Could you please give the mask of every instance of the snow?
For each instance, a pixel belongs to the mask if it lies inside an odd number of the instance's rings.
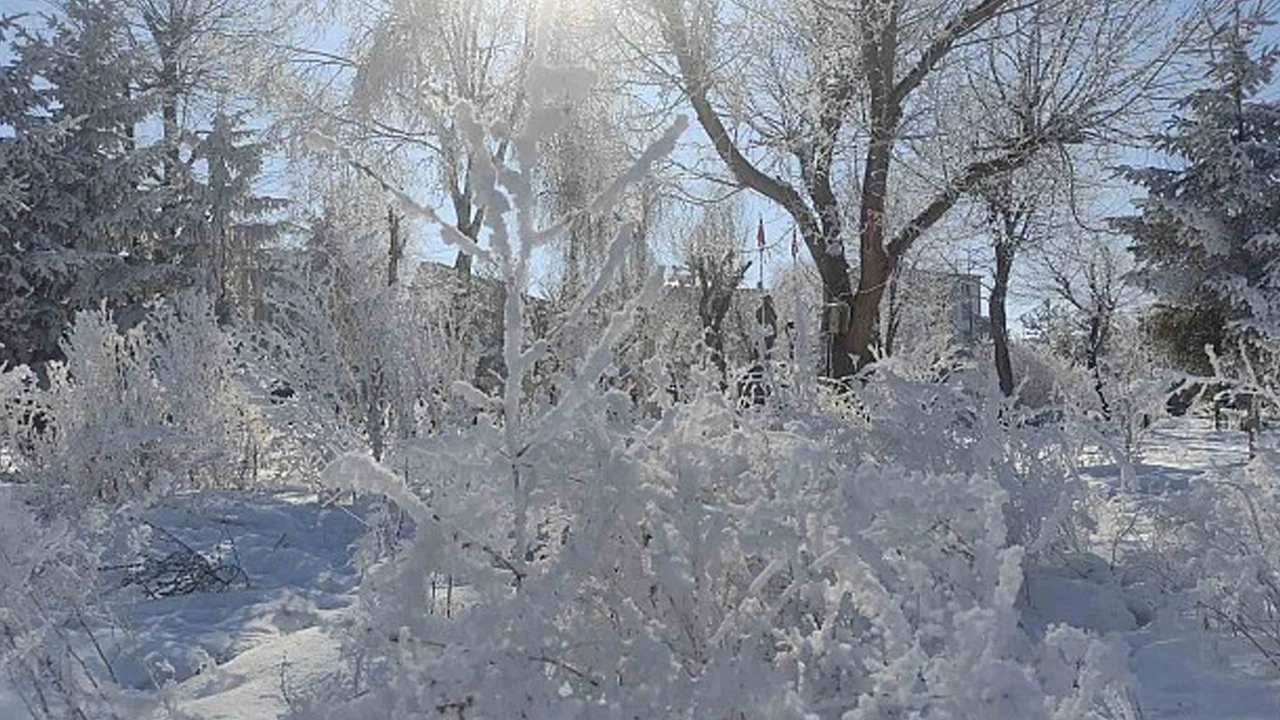
[[[104,572],[105,600],[115,623],[95,633],[123,687],[152,690],[159,683],[178,709],[194,718],[252,720],[281,717],[288,710],[290,694],[311,686],[336,667],[339,647],[326,627],[354,602],[358,576],[351,563],[353,544],[363,529],[359,508],[319,502],[316,496],[297,493],[207,492],[174,496],[139,518],[152,529],[142,546],[145,555],[164,556],[182,543],[199,552],[238,564],[247,579],[224,591],[152,598],[136,584],[122,585],[123,569]],[[27,717],[26,709],[6,678],[0,678],[0,719]],[[130,556],[122,541],[118,561]]]
[[[266,720],[288,716],[293,701],[325,681],[339,667],[340,649],[334,628],[354,603],[359,577],[351,563],[354,545],[363,527],[361,507],[321,503],[315,496],[296,493],[223,492],[179,495],[149,511],[142,519],[165,532],[152,531],[144,546],[154,554],[175,544],[165,531],[200,552],[230,554],[244,570],[249,583],[230,590],[151,599],[132,586],[113,589],[108,599],[120,622],[108,650],[123,685],[142,689],[159,680],[171,705],[189,717],[204,720]],[[1062,622],[1101,634],[1116,633],[1128,644],[1130,668],[1137,678],[1136,702],[1145,720],[1274,720],[1280,716],[1280,675],[1242,640],[1204,629],[1186,598],[1157,590],[1141,572],[1115,567],[1096,554],[1064,557],[1059,565],[1030,567],[1019,600],[1024,626],[1037,635]],[[1214,430],[1206,417],[1163,421],[1145,435],[1135,473],[1139,494],[1181,492],[1205,469],[1243,463],[1247,451],[1242,432]],[[25,709],[11,687],[0,681],[0,718],[24,718]],[[1103,486],[1116,482],[1122,473],[1112,465],[1093,464],[1085,470]]]
[[[26,716],[26,709],[21,700],[16,694],[13,689],[7,682],[7,678],[0,676],[0,717],[5,718],[22,718]]]
[[[1280,687],[1272,667],[1269,673],[1263,663],[1243,642],[1210,635],[1196,628],[1189,617],[1182,615],[1166,627],[1131,633],[1127,638],[1131,647],[1130,664],[1139,681],[1138,700],[1145,717],[1154,719],[1207,720],[1273,720],[1280,716]]]
[[[1028,574],[1028,619],[1043,624],[1059,621],[1102,632],[1122,632],[1130,648],[1129,664],[1138,680],[1138,704],[1144,718],[1192,720],[1273,720],[1280,716],[1280,674],[1243,640],[1205,629],[1191,602],[1183,596],[1158,591],[1139,568],[1113,568],[1099,557],[1071,559],[1058,568],[1033,568]],[[1214,430],[1211,416],[1162,419],[1145,433],[1136,451],[1132,489],[1138,501],[1186,491],[1202,474],[1244,465],[1248,458],[1247,435],[1239,430]],[[1122,474],[1115,464],[1095,464],[1084,469],[1103,486],[1117,487]]]
[[[108,598],[126,635],[111,658],[117,675],[126,687],[144,688],[154,686],[156,680],[182,682],[210,663],[220,665],[288,634],[316,625],[351,604],[357,578],[349,563],[349,547],[363,527],[348,508],[320,505],[315,498],[293,494],[271,495],[204,493],[177,496],[149,512],[143,519],[153,528],[145,550],[153,557],[171,552],[179,540],[200,553],[219,553],[244,571],[245,580],[237,580],[229,590],[150,599],[136,586],[121,587]],[[107,572],[107,580],[122,581],[123,572]]]
[[[1138,681],[1137,704],[1147,720],[1273,720],[1280,716],[1280,676],[1244,641],[1201,629],[1193,609],[1176,596],[1161,596],[1139,582],[1130,583],[1095,556],[1091,561],[1077,557],[1056,568],[1032,568],[1028,573],[1023,601],[1024,623],[1040,631],[1050,624],[1064,623],[1102,633],[1120,633],[1130,648],[1129,664]]]
[[[297,693],[324,680],[337,664],[339,657],[338,644],[321,627],[311,627],[278,636],[250,649],[219,666],[209,675],[192,678],[180,685],[174,694],[177,706],[189,715],[206,720],[243,720],[281,717],[289,711],[291,699]]]

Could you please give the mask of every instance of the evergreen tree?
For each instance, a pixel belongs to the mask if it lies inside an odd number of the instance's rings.
[[[217,299],[220,321],[235,317],[252,321],[260,297],[261,281],[258,272],[262,263],[259,254],[263,247],[280,236],[285,226],[272,215],[286,206],[285,200],[257,194],[253,185],[261,173],[263,158],[269,147],[254,131],[245,127],[244,113],[219,110],[213,117],[212,127],[193,149],[193,158],[205,164],[205,179],[194,184],[193,197],[200,220],[191,236],[194,251],[192,256],[204,270],[209,292]]]
[[[1254,336],[1274,325],[1267,318],[1275,293],[1276,230],[1280,227],[1280,104],[1259,97],[1271,81],[1278,54],[1275,48],[1258,48],[1259,32],[1270,23],[1264,6],[1247,7],[1238,1],[1215,28],[1206,46],[1206,85],[1183,97],[1166,131],[1155,138],[1154,147],[1176,161],[1171,167],[1124,168],[1123,175],[1147,189],[1149,196],[1138,203],[1140,215],[1122,219],[1118,225],[1132,236],[1138,267],[1136,275],[1157,298],[1157,306],[1150,321],[1154,337],[1163,342],[1170,357],[1188,371],[1207,371],[1206,343],[1224,352],[1230,339]]]
[[[15,17],[0,21],[0,42],[7,44],[12,58],[0,68],[0,123],[13,133],[0,139],[0,161],[7,179],[0,184],[0,285],[13,290],[0,296],[0,365],[41,362],[59,357],[58,339],[73,312],[107,301],[117,304],[143,299],[176,281],[172,274],[147,262],[159,228],[170,219],[161,213],[165,190],[155,181],[158,153],[138,142],[134,131],[156,108],[152,98],[134,88],[143,63],[130,38],[129,25],[118,3],[111,0],[67,0],[57,17],[46,17],[46,27],[37,31]]]

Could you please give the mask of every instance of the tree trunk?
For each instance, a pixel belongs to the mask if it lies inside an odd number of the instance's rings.
[[[1100,358],[1103,348],[1104,336],[1107,320],[1100,316],[1100,311],[1096,311],[1089,321],[1089,336],[1086,351],[1086,366],[1094,378],[1094,389],[1100,401],[1100,409],[1104,420],[1110,421],[1112,415],[1110,406],[1105,394],[1105,384],[1103,379]]]
[[[872,351],[874,345],[880,305],[885,287],[892,274],[891,260],[882,250],[878,251],[863,252],[859,280],[859,290],[853,301],[850,326],[842,341],[843,355],[848,358],[848,370],[833,377],[845,377],[870,365],[874,359]]]
[[[854,302],[847,348],[859,370],[871,364],[881,301],[898,257],[889,252],[886,245],[888,183],[893,150],[901,116],[901,104],[896,81],[899,9],[896,2],[885,5],[870,4],[863,8],[863,29],[866,34],[862,54],[869,94],[869,142],[866,153],[859,220],[859,276],[858,291]]]
[[[1007,294],[1014,256],[1014,248],[1007,242],[998,241],[995,245],[995,277],[989,301],[989,311],[994,352],[994,362],[1002,394],[1007,397],[1011,397],[1015,391],[1009,346],[1006,306]]]
[[[866,168],[863,181],[862,200],[859,222],[859,255],[860,259],[858,292],[854,299],[850,330],[845,340],[846,348],[859,370],[871,363],[881,299],[893,272],[895,259],[886,251],[885,240],[886,233],[885,216],[889,167],[893,142],[887,136],[873,140],[868,152]],[[887,122],[892,118],[886,118],[881,122]]]
[[[1245,421],[1248,438],[1248,456],[1251,461],[1257,458],[1258,438],[1261,428],[1261,402],[1260,395],[1256,392],[1248,394],[1247,407],[1247,413]]]
[[[829,256],[831,261],[819,265],[823,279],[824,308],[837,308],[837,313],[823,311],[821,325],[826,350],[823,371],[825,377],[839,380],[852,376],[858,368],[850,349],[853,345],[850,338],[853,330],[857,325],[856,317],[857,306],[848,273],[847,264],[843,256]]]
[[[713,363],[717,370],[720,380],[720,391],[727,389],[727,360],[724,355],[722,318],[712,318],[709,324],[704,324],[704,342],[711,356]]]
[[[458,231],[473,241],[477,241],[482,221],[482,211],[473,214],[469,186],[461,189],[451,189],[452,199],[455,212],[455,226]],[[459,249],[455,259],[454,267],[459,277],[465,280],[469,280],[472,268],[472,257]]]
[[[886,321],[882,340],[883,352],[886,357],[892,356],[896,350],[896,343],[902,320],[902,304],[899,295],[901,276],[900,272],[896,271],[890,278],[890,283],[887,289],[887,305],[885,313]]]
[[[389,287],[397,284],[399,263],[403,256],[404,248],[404,239],[401,232],[400,218],[393,207],[388,207],[387,215],[389,236],[389,251],[387,271],[387,283]]]
[[[161,94],[162,138],[164,145],[164,158],[163,163],[164,183],[171,188],[177,187],[178,183],[177,173],[180,162],[178,110],[178,69],[174,55],[176,51],[161,44],[161,65],[159,81]]]
[[[750,266],[749,262],[731,269],[729,265],[735,261],[731,252],[715,264],[705,257],[695,259],[691,264],[700,287],[700,293],[698,310],[703,330],[703,339],[720,377],[720,386],[722,391],[727,388],[727,359],[724,353],[724,342],[723,323],[731,305],[733,295]]]

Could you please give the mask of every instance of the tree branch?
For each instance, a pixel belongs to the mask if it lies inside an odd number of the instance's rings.
[[[1053,140],[1050,135],[1025,140],[1006,153],[996,157],[969,165],[961,175],[946,186],[932,201],[895,235],[887,247],[888,256],[894,261],[901,257],[921,235],[939,220],[968,192],[986,180],[1022,167],[1042,148]]]
[[[708,99],[709,81],[704,68],[695,56],[692,42],[676,2],[672,0],[655,0],[654,4],[663,19],[663,33],[676,58],[685,89],[700,125],[711,141],[714,148],[739,183],[775,202],[790,214],[800,226],[812,253],[826,250],[812,246],[813,240],[822,235],[818,222],[797,191],[789,185],[761,171],[742,154]]]
[[[1004,8],[1011,0],[982,0],[981,2],[956,16],[950,21],[935,40],[927,47],[916,63],[901,80],[896,83],[890,97],[890,106],[899,110],[908,95],[917,88],[942,59],[952,50],[955,44],[1003,11],[1010,12],[1029,6],[1029,3],[1013,8]]]

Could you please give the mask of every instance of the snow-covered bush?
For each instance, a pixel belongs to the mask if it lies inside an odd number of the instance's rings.
[[[79,508],[95,502],[118,503],[134,498],[153,497],[178,488],[242,485],[245,479],[239,458],[248,426],[241,410],[229,344],[215,321],[210,304],[199,296],[185,295],[157,303],[135,327],[121,330],[115,317],[106,310],[79,313],[64,343],[66,363],[50,363],[42,380],[20,369],[16,400],[6,402],[6,424],[23,431],[14,448],[20,456],[18,477],[39,486],[46,512]],[[31,423],[32,412],[39,412],[39,427]]]
[[[34,720],[58,720],[62,718],[117,718],[120,698],[106,667],[95,654],[96,640],[84,634],[95,620],[93,598],[98,554],[66,520],[40,523],[13,487],[8,487],[0,498],[0,670]]]
[[[896,363],[891,361],[878,366],[874,380],[866,385],[860,396],[870,418],[867,440],[872,456],[914,472],[992,475],[1005,493],[1006,543],[1023,546],[1033,555],[1051,550],[1077,549],[1077,531],[1088,523],[1081,502],[1084,487],[1076,468],[1084,437],[1067,417],[1054,418],[1042,409],[1018,407],[1015,400],[1003,397],[989,373],[974,367],[963,367],[950,373],[943,382],[928,382],[904,379],[895,373]]]
[[[407,514],[415,529],[401,540],[379,535],[385,554],[368,553],[360,604],[346,624],[346,671],[298,710],[300,717],[337,720],[423,718],[957,718],[1128,718],[1123,649],[1065,628],[1034,639],[1020,629],[1014,602],[1022,583],[1023,542],[1035,551],[1056,541],[1070,489],[1053,488],[1071,452],[998,430],[1000,411],[990,403],[975,412],[963,387],[875,378],[869,402],[871,434],[820,403],[741,411],[711,383],[697,383],[680,403],[658,388],[648,398],[658,417],[639,412],[632,395],[599,382],[614,361],[615,349],[656,294],[657,281],[613,315],[597,343],[557,376],[554,396],[533,392],[526,381],[549,344],[547,337],[525,337],[523,290],[531,252],[565,225],[538,228],[529,178],[537,170],[539,137],[557,124],[565,104],[572,107],[577,72],[547,68],[538,58],[528,90],[532,109],[526,129],[514,138],[515,163],[477,168],[489,249],[444,230],[445,237],[499,269],[506,282],[503,384],[492,394],[460,381],[454,388],[475,407],[476,422],[429,439],[400,443],[382,464],[363,454],[345,454],[325,471],[327,483],[385,497]],[[607,211],[622,185],[637,178],[674,143],[680,122],[583,212]],[[626,253],[625,228],[581,305],[587,307]],[[507,127],[486,128],[465,105],[458,107],[460,132],[478,147],[485,132],[510,133]],[[435,588],[445,577],[457,602],[439,608]],[[433,221],[435,214],[401,197],[404,206]],[[660,377],[661,357],[645,372]]]
[[[1187,492],[1167,499],[1160,507],[1155,528],[1164,541],[1152,551],[1166,584],[1187,590],[1205,624],[1242,638],[1280,670],[1280,496],[1274,483],[1280,468],[1280,457],[1270,447],[1243,466],[1214,470],[1196,479]]]
[[[350,301],[334,288],[337,280],[325,269],[313,269],[305,256],[299,255],[276,265],[264,293],[262,323],[237,330],[236,358],[245,368],[244,382],[268,429],[255,449],[262,478],[268,482],[287,483],[314,476],[339,453],[369,445],[365,427],[383,419],[373,412],[384,398],[375,397],[369,384],[372,374],[356,363],[373,359],[368,345],[375,332],[384,330],[383,316],[381,303],[364,303],[362,315],[353,311],[356,301]],[[331,258],[329,262],[340,264],[344,258]]]
[[[1008,717],[1123,717],[1124,651],[1066,630],[1054,631],[1039,645],[1020,631],[1014,601],[1022,582],[1022,548],[1007,546],[1001,509],[1006,496],[990,474],[925,473],[872,463],[850,466],[811,438],[804,423],[779,432],[746,420],[717,394],[672,407],[652,426],[616,420],[631,402],[615,391],[582,404],[571,429],[527,455],[526,473],[543,490],[529,521],[535,539],[518,558],[507,550],[517,508],[501,501],[505,461],[493,450],[496,428],[460,435],[429,457],[451,491],[422,497],[391,472],[349,457],[331,471],[359,486],[380,489],[408,510],[419,532],[395,557],[371,569],[359,617],[350,626],[351,655],[364,663],[355,701],[323,705],[334,718],[448,717],[459,708],[469,717],[818,717]],[[431,577],[456,579],[457,608],[428,610]]]
[[[394,284],[387,281],[386,218],[367,218],[337,202],[315,226],[305,248],[282,249],[273,254],[270,280],[265,285],[260,323],[236,330],[238,358],[245,368],[244,383],[269,429],[256,449],[263,479],[293,483],[314,479],[322,468],[343,452],[366,447],[378,458],[399,441],[429,434],[446,425],[471,419],[468,406],[449,389],[453,381],[494,381],[484,361],[498,351],[494,304],[500,305],[499,287],[485,278],[463,278],[452,268],[425,262],[412,272],[397,272]]]

